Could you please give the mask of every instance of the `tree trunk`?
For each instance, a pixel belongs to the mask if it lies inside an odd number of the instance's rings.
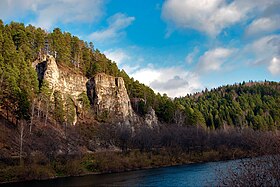
[[[3,82],[4,78],[4,73],[2,73],[0,81],[0,88],[2,89]]]
[[[23,149],[23,145],[24,131],[24,126],[22,120],[20,123],[20,153],[19,151],[20,166],[24,165],[23,164],[22,155]]]
[[[40,115],[40,111],[41,101],[39,98],[38,107],[38,111],[37,116],[39,119]]]
[[[31,120],[30,123],[30,129],[29,130],[31,135],[32,131],[33,120],[35,108],[35,99],[33,99],[32,106]]]
[[[9,121],[9,117],[8,108],[6,105],[6,117],[7,121]]]
[[[65,132],[65,137],[67,137],[67,122],[64,122],[64,126],[65,130],[64,128]]]
[[[49,103],[47,103],[47,107],[46,111],[47,109],[46,114],[45,121],[44,125],[46,126],[47,121],[48,117],[48,113]]]

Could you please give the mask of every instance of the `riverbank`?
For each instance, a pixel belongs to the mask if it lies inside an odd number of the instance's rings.
[[[51,179],[61,177],[79,176],[106,173],[113,173],[137,170],[163,167],[187,164],[194,163],[207,162],[229,160],[247,157],[250,153],[237,149],[220,151],[213,150],[189,152],[180,152],[172,150],[161,149],[147,152],[141,152],[138,150],[133,150],[126,152],[102,152],[85,155],[79,158],[74,158],[67,160],[62,157],[58,158],[51,162],[35,162],[27,164],[23,166],[7,166],[1,165],[0,170],[0,179],[1,183],[13,182],[31,180],[40,180]]]
[[[95,175],[89,175],[77,177],[69,177],[59,178],[48,180],[38,180],[28,181],[16,183],[10,183],[2,186],[9,187],[15,187],[13,186],[22,187],[51,187],[63,187],[100,186],[166,186],[218,186],[219,182],[218,177],[218,172],[223,171],[226,173],[228,166],[236,165],[241,160],[234,160],[230,161],[213,162],[190,164],[178,166],[173,166],[161,168],[145,169],[134,171],[125,172],[119,173],[115,173]]]

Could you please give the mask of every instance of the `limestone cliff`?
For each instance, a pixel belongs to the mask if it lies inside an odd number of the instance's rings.
[[[47,55],[40,60],[36,60],[33,65],[36,70],[38,74],[39,84],[44,80],[47,81],[52,92],[57,91],[61,93],[63,98],[66,98],[68,95],[71,96],[76,107],[75,110],[79,109],[79,103],[77,100],[79,95],[84,92],[87,94],[92,106],[98,117],[102,117],[104,121],[125,122],[131,122],[128,124],[135,124],[143,122],[150,126],[157,123],[157,119],[152,108],[142,121],[134,112],[132,108],[130,99],[127,93],[124,81],[122,77],[115,77],[102,73],[96,74],[93,78],[88,79],[80,73],[65,67],[59,67],[56,62],[54,57]],[[75,118],[74,125],[76,122],[77,116],[76,114]]]
[[[57,64],[54,57],[50,56],[45,56],[41,61],[37,61],[34,65],[36,68],[38,75],[39,82],[43,81],[41,80],[46,80],[49,84],[50,89],[54,91],[59,91],[64,95],[69,95],[77,99],[77,98],[82,92],[86,92],[86,83],[88,80],[86,77],[81,74],[78,73],[62,67],[58,68]]]
[[[77,103],[78,96],[84,92],[86,93],[86,86],[85,86],[88,79],[82,75],[76,72],[74,72],[69,69],[61,67],[59,69],[54,57],[49,55],[45,55],[41,60],[37,60],[33,63],[34,69],[35,67],[38,75],[39,83],[41,84],[43,80],[47,81],[50,89],[51,89],[52,93],[52,95],[55,91],[59,91],[62,95],[63,98],[67,98],[69,95],[72,99],[73,103],[75,106],[74,111],[75,109],[75,114],[79,113],[78,112],[78,110],[80,106],[78,101]],[[77,116],[76,114],[74,117],[73,125],[75,125],[77,121]]]
[[[38,75],[39,82],[42,82],[43,80],[47,81],[52,92],[57,91],[61,93],[65,99],[68,94],[72,97],[75,105],[80,105],[77,101],[79,95],[84,92],[87,93],[93,107],[97,114],[105,116],[108,119],[112,119],[115,121],[123,122],[124,121],[131,121],[136,116],[131,106],[130,100],[126,90],[124,82],[121,77],[115,77],[107,75],[102,73],[96,75],[90,79],[87,79],[86,77],[79,73],[64,67],[58,67],[54,57],[49,55],[43,57],[43,59],[35,61],[33,64],[34,68],[36,68]],[[75,125],[76,119],[74,123]]]
[[[122,77],[115,77],[107,75],[102,73],[96,75],[88,81],[87,85],[88,95],[91,102],[95,110],[98,115],[107,115],[107,117],[120,121],[130,120],[135,117],[134,111],[131,106],[130,100],[126,90],[124,81]]]

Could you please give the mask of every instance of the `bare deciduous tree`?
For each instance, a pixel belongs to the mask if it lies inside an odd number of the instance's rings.
[[[220,177],[219,176],[220,185],[235,186],[280,186],[280,149],[279,151],[280,143],[280,137],[276,134],[272,132],[267,132],[251,131],[250,133],[246,132],[245,140],[247,140],[248,144],[251,144],[254,149],[254,154],[262,156],[250,158],[243,159],[236,163],[234,163],[228,168],[227,172],[218,172]]]

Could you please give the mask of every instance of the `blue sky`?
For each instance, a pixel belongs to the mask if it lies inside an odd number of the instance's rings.
[[[50,31],[54,28],[58,27],[75,35],[86,41],[92,41],[96,47],[114,61],[131,76],[154,89],[156,92],[165,93],[172,97],[181,96],[199,91],[206,88],[211,88],[223,85],[252,80],[260,81],[267,80],[280,81],[280,0],[165,0],[54,0],[50,1],[36,0],[1,0],[0,5],[0,18],[6,23],[17,21],[35,25]]]

